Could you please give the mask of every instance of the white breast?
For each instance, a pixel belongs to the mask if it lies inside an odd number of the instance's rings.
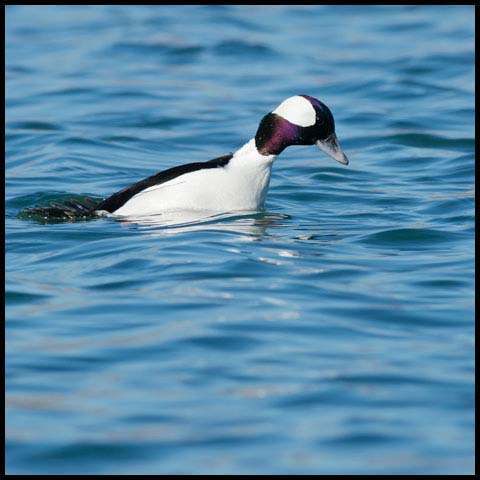
[[[206,210],[222,212],[238,210],[256,210],[263,207],[270,180],[271,167],[275,156],[263,156],[256,150],[254,138],[239,150],[235,154],[225,167],[198,170],[180,176],[168,182],[148,188],[134,196],[113,214],[117,215],[152,215],[167,211],[188,210]]]

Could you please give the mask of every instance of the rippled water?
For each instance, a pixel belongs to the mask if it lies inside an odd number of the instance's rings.
[[[474,7],[197,7],[56,7],[7,7],[6,16],[6,473],[474,473]],[[124,222],[106,218],[74,223],[43,224],[18,218],[19,210],[70,194],[103,197],[149,175],[177,164],[206,160],[234,150],[254,135],[259,119],[286,97],[302,92],[323,99],[335,114],[338,137],[351,162],[345,168],[311,147],[291,147],[276,161],[265,212],[226,212],[210,218],[159,218],[141,222]]]

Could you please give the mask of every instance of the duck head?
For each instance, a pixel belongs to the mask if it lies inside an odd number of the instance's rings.
[[[278,155],[287,147],[293,145],[316,145],[331,157],[346,166],[349,162],[339,145],[335,132],[334,118],[329,108],[322,102],[308,95],[296,95],[285,100],[272,112],[263,117],[259,125],[255,138],[256,149],[263,155]]]

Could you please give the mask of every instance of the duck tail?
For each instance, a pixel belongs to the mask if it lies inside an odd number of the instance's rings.
[[[56,202],[51,202],[45,206],[37,206],[24,209],[20,214],[22,217],[33,218],[37,218],[47,220],[79,220],[94,217],[96,208],[100,201],[87,197],[82,197],[80,198],[72,198],[63,200]]]

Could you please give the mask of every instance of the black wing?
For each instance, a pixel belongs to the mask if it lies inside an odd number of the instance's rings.
[[[157,185],[167,182],[184,174],[203,169],[217,168],[226,166],[234,154],[229,154],[211,160],[206,162],[198,162],[177,166],[160,172],[136,183],[115,193],[103,201],[96,205],[95,210],[103,210],[112,213],[121,207],[134,196],[145,189]]]

